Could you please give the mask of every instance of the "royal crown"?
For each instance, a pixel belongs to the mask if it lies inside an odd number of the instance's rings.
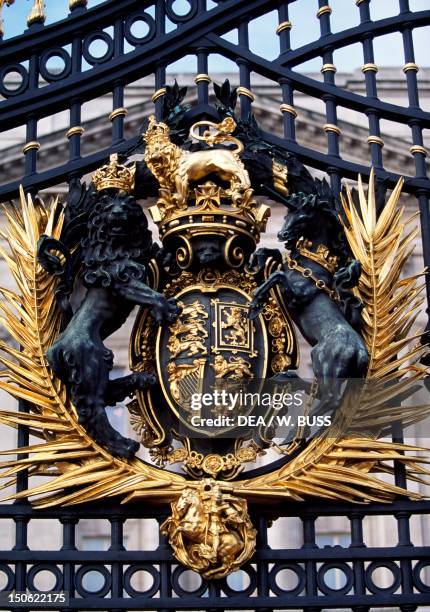
[[[130,193],[134,190],[135,178],[135,165],[130,167],[119,164],[118,154],[114,154],[110,156],[110,163],[98,169],[94,174],[92,179],[97,191],[101,191],[105,189],[112,189],[121,190]]]
[[[151,143],[157,143],[164,140],[169,137],[170,129],[166,124],[161,122],[157,123],[155,116],[151,115],[149,118],[149,122],[148,127],[144,135],[144,139],[147,144],[151,146]]]
[[[306,239],[302,238],[297,241],[296,247],[299,253],[303,256],[316,262],[332,274],[335,274],[340,259],[336,256],[330,254],[328,247],[320,243],[314,251],[311,250],[312,242]]]
[[[210,180],[194,189],[193,193],[189,193],[186,203],[178,206],[176,201],[171,199],[162,191],[156,205],[148,208],[153,220],[158,226],[161,240],[171,239],[178,235],[190,237],[208,233],[212,235],[216,233],[227,238],[235,233],[249,238],[254,245],[258,243],[260,235],[265,229],[270,210],[268,206],[259,203],[253,198],[253,189],[247,189],[236,202],[232,201],[231,195]]]

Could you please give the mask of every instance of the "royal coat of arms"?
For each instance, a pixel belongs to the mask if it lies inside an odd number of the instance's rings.
[[[182,103],[184,93],[176,87],[166,89],[163,117],[148,119],[133,160],[115,155],[94,173],[89,187],[73,179],[67,203],[49,204],[22,194],[20,206],[7,213],[9,252],[3,253],[17,287],[16,293],[3,289],[3,324],[23,350],[3,343],[1,387],[29,404],[29,412],[0,412],[0,422],[13,426],[24,425],[43,441],[26,449],[31,458],[7,462],[3,465],[6,478],[29,466],[30,475],[45,476],[48,480],[17,496],[36,496],[38,506],[75,504],[110,497],[133,503],[145,500],[172,503],[172,515],[162,526],[179,561],[209,578],[220,578],[237,569],[253,555],[256,534],[247,511],[247,500],[303,500],[310,497],[356,501],[385,500],[404,491],[374,475],[391,470],[385,460],[401,459],[413,477],[421,471],[420,458],[403,453],[411,449],[379,439],[395,414],[412,423],[428,410],[396,406],[392,400],[413,382],[425,377],[428,370],[420,361],[427,348],[411,336],[414,310],[419,307],[419,278],[401,278],[413,233],[405,234],[398,205],[402,180],[385,203],[380,191],[377,202],[372,173],[367,195],[360,180],[357,192],[333,193],[327,183],[313,179],[303,165],[287,151],[264,141],[253,116],[239,121],[234,112],[236,95],[227,84],[215,90],[221,105],[197,121]],[[335,408],[331,427],[315,438],[305,428],[282,444],[265,425],[239,429],[234,416],[250,417],[255,411],[255,402],[244,408],[239,401],[229,406],[223,399],[246,389],[256,397],[268,380],[279,386],[290,384],[299,361],[296,327],[311,345],[315,382],[309,391],[310,399]],[[105,340],[122,326],[137,305],[138,309],[130,342],[130,375],[111,380],[114,356]],[[284,251],[259,247],[271,212],[268,197],[285,205],[289,212],[278,235]],[[125,438],[111,426],[104,409],[126,399],[136,439]],[[262,470],[246,473],[269,448],[279,452],[280,460]],[[360,400],[335,382],[361,378]],[[158,227],[159,242],[155,242],[148,227],[147,213]],[[149,451],[152,464],[135,456],[141,445]],[[368,382],[390,386],[369,389]],[[205,401],[204,397],[219,397],[221,401]]]

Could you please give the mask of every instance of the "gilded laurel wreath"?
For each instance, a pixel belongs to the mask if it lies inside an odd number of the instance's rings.
[[[347,220],[344,230],[355,258],[361,262],[362,273],[356,292],[363,302],[364,337],[371,357],[366,380],[392,383],[389,388],[382,386],[379,395],[364,386],[360,402],[349,403],[347,397],[332,426],[324,436],[314,440],[291,462],[270,474],[227,485],[230,491],[243,498],[275,497],[302,500],[308,496],[356,501],[387,501],[397,494],[418,498],[418,493],[407,492],[378,477],[378,473],[392,472],[392,460],[403,462],[408,478],[418,481],[429,472],[423,467],[424,457],[408,454],[422,449],[356,434],[367,430],[380,433],[387,424],[401,417],[404,422],[416,422],[428,412],[428,406],[393,406],[390,400],[426,375],[426,368],[418,362],[426,349],[419,342],[419,335],[411,333],[416,315],[421,303],[420,275],[402,279],[401,273],[410,254],[416,231],[405,232],[402,209],[399,202],[403,181],[399,181],[380,215],[376,215],[374,177],[372,172],[367,197],[360,178],[358,188],[360,206],[358,211],[349,191],[343,202]],[[115,458],[92,440],[78,422],[76,412],[63,385],[52,373],[45,358],[46,352],[59,333],[60,317],[55,300],[56,279],[45,272],[37,261],[37,241],[42,234],[56,238],[60,236],[63,219],[62,208],[56,200],[49,206],[40,200],[34,201],[21,190],[20,207],[6,210],[7,226],[4,236],[11,250],[0,250],[16,285],[16,291],[2,289],[1,322],[20,350],[2,341],[0,387],[15,397],[28,403],[29,412],[0,411],[0,423],[13,427],[26,426],[41,442],[24,448],[7,450],[2,454],[9,455],[25,452],[30,457],[2,461],[3,489],[11,486],[20,470],[28,470],[30,476],[44,476],[45,482],[8,498],[36,497],[34,504],[40,507],[76,504],[108,497],[117,497],[124,501],[139,498],[177,500],[188,483],[184,477],[153,467],[137,459],[130,461]]]

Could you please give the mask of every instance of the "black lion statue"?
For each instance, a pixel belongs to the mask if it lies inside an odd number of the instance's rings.
[[[57,376],[67,384],[81,423],[92,438],[114,454],[126,458],[132,458],[139,447],[138,442],[124,437],[111,427],[104,408],[125,398],[137,388],[142,388],[155,383],[155,377],[137,373],[115,380],[109,380],[109,374],[113,366],[113,353],[104,344],[104,340],[123,325],[135,305],[149,308],[154,319],[159,323],[164,321],[173,322],[179,311],[174,301],[167,299],[147,285],[147,265],[155,250],[145,215],[133,197],[124,192],[113,189],[106,189],[92,196],[89,209],[81,214],[86,220],[86,225],[81,223],[82,237],[77,245],[73,256],[71,246],[44,236],[39,241],[39,261],[46,270],[60,277],[60,285],[63,289],[62,295],[56,297],[65,310],[70,311],[70,306],[65,307],[64,295],[72,292],[70,285],[74,278],[69,269],[79,270],[77,276],[87,290],[86,294],[79,307],[69,317],[64,329],[47,353],[48,362]],[[67,264],[63,266],[54,251],[62,253]],[[68,267],[69,279],[65,278]]]

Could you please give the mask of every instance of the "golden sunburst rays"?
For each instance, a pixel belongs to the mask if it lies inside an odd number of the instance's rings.
[[[426,368],[418,363],[425,349],[419,342],[420,334],[413,334],[414,324],[422,304],[423,272],[406,278],[402,278],[402,272],[412,252],[417,229],[407,230],[408,222],[404,222],[404,209],[398,205],[404,179],[399,180],[379,216],[376,211],[375,178],[372,169],[367,196],[360,176],[358,182],[358,210],[349,189],[342,201],[347,221],[344,226],[347,239],[354,256],[361,264],[362,272],[355,293],[363,302],[363,336],[369,352],[370,359],[368,372],[358,399],[356,393],[347,394],[333,425],[323,436],[313,439],[300,455],[277,472],[242,482],[236,492],[249,497],[258,497],[262,494],[302,499],[309,495],[324,498],[359,502],[368,501],[391,501],[395,495],[405,495],[417,499],[421,497],[418,493],[404,490],[379,477],[383,473],[393,475],[395,461],[404,464],[407,479],[426,484],[425,477],[430,475],[430,471],[424,467],[429,461],[419,453],[427,449],[376,438],[388,432],[390,426],[397,421],[402,421],[403,427],[415,423],[430,413],[430,405],[401,405],[399,399],[408,395],[413,385],[427,375]]]
[[[59,239],[63,221],[62,206],[55,200],[49,208],[39,198],[35,202],[20,189],[20,208],[5,208],[7,227],[2,235],[10,248],[0,250],[0,255],[6,263],[17,290],[0,289],[0,321],[20,350],[4,342],[0,344],[0,362],[4,368],[0,373],[0,388],[18,399],[28,402],[30,412],[0,411],[0,423],[13,427],[26,426],[31,435],[44,441],[27,447],[4,451],[6,458],[0,465],[4,489],[13,485],[17,474],[23,470],[28,470],[29,475],[40,477],[36,486],[6,499],[36,497],[34,504],[41,507],[74,504],[115,496],[125,496],[138,491],[161,498],[161,489],[168,498],[175,498],[175,491],[182,489],[184,478],[156,469],[137,459],[129,462],[114,458],[90,439],[77,421],[76,412],[67,395],[65,387],[51,372],[44,355],[59,333],[60,314],[55,301],[56,279],[45,272],[37,261],[37,242],[42,233]],[[19,453],[27,453],[30,457],[13,459],[8,458]]]

